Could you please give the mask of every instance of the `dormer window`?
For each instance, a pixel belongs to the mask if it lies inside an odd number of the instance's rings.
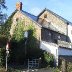
[[[47,18],[47,14],[44,14],[44,18]]]

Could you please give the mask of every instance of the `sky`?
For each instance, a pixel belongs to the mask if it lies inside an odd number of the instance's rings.
[[[72,21],[72,0],[6,0],[6,4],[8,9],[7,10],[3,10],[3,13],[7,13],[8,17],[9,16],[13,13],[11,12],[14,12],[16,8],[16,2],[22,2],[23,6],[22,8],[23,10],[28,12],[37,16],[44,8],[46,8],[52,11],[66,19],[70,21],[71,23]]]

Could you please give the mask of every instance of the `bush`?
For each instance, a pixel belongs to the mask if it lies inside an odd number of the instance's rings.
[[[14,33],[11,39],[11,43],[10,54],[10,60],[8,61],[13,62],[17,63],[15,62],[19,63],[23,64],[23,63],[26,58],[30,58],[35,57],[35,58],[40,56],[38,55],[41,55],[41,50],[39,48],[39,41],[37,39],[36,30],[34,25],[32,24],[29,25],[25,27],[24,25],[24,21],[18,21],[18,24],[16,25],[16,29],[15,27]],[[26,39],[24,35],[25,30],[26,31],[28,32],[28,38]]]
[[[68,72],[72,72],[72,63],[70,62],[68,62],[67,69]]]
[[[57,68],[55,68],[53,72],[59,72],[61,71]]]
[[[51,54],[45,51],[43,54],[42,59],[43,65],[46,66],[53,67],[54,65],[54,56]]]
[[[23,72],[20,70],[12,68],[8,68],[8,71],[6,72]]]
[[[0,67],[4,66],[5,64],[5,48],[0,48]]]

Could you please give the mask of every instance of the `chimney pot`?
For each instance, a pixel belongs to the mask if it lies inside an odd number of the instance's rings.
[[[22,10],[22,2],[17,2],[16,5],[16,9],[18,10]]]

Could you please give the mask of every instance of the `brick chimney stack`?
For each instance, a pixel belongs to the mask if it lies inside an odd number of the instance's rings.
[[[18,10],[22,10],[22,2],[17,2],[16,5],[16,9]]]

